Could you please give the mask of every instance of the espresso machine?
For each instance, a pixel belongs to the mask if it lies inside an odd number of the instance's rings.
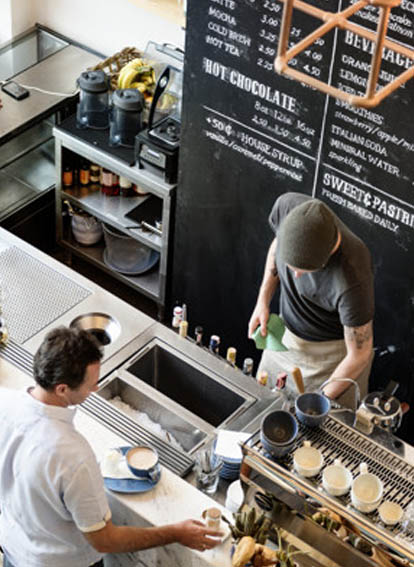
[[[390,393],[385,396],[379,393],[380,401],[373,402],[372,396],[360,406],[365,413],[362,423],[368,424],[368,428],[361,427],[361,414],[351,410],[340,408],[332,410],[322,425],[312,428],[299,423],[299,432],[292,450],[282,458],[275,458],[266,451],[260,439],[260,428],[242,445],[243,459],[240,476],[245,493],[245,503],[264,510],[283,533],[283,538],[295,548],[303,552],[294,558],[298,565],[312,567],[373,567],[414,566],[414,506],[409,507],[414,499],[414,448],[396,437],[391,431],[391,424],[400,421],[399,412]],[[404,511],[403,519],[394,525],[386,525],[380,516],[377,509],[369,513],[363,513],[354,507],[349,493],[341,496],[332,496],[322,487],[322,471],[311,479],[297,474],[293,462],[293,452],[306,441],[321,452],[324,458],[324,467],[339,461],[357,478],[362,462],[381,480],[383,487],[382,501],[393,501]],[[321,513],[340,521],[341,530],[332,530],[314,521]],[[388,416],[379,410],[388,400]]]

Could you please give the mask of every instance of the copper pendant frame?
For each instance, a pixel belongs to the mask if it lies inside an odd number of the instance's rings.
[[[281,0],[284,4],[277,54],[274,64],[277,73],[286,75],[329,95],[342,100],[352,105],[368,108],[374,107],[399,87],[414,76],[414,51],[386,37],[391,8],[398,6],[402,0],[359,0],[354,4],[339,12],[335,13],[323,10],[313,6],[301,0]],[[289,61],[311,46],[314,42],[336,27],[344,30],[348,30],[359,36],[366,38],[374,43],[371,65],[364,97],[348,93],[343,90],[288,66]],[[407,69],[382,88],[377,89],[384,47],[413,60],[413,66]],[[299,10],[324,22],[318,28],[289,49],[288,48],[293,11],[295,9]],[[350,17],[368,5],[376,6],[379,10],[379,17],[376,32],[371,31],[349,21]]]

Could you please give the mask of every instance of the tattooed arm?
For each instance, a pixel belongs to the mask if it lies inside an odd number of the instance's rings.
[[[369,362],[372,355],[373,341],[372,320],[366,324],[359,327],[344,327],[344,336],[347,352],[345,357],[336,368],[331,377],[332,378],[349,378],[356,379],[364,369]],[[332,399],[336,398],[352,385],[348,382],[335,382],[325,387],[324,393]]]

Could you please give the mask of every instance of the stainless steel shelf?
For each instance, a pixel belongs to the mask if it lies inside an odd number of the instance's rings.
[[[76,206],[82,209],[96,217],[100,220],[112,226],[157,251],[160,252],[162,247],[162,238],[156,234],[143,230],[132,220],[125,216],[138,205],[144,203],[148,197],[134,197],[109,196],[101,193],[99,186],[95,188],[85,187],[66,188],[61,192],[62,199],[66,199]]]
[[[161,198],[166,198],[174,193],[176,186],[166,183],[159,177],[151,173],[146,170],[140,169],[136,166],[130,166],[125,162],[115,157],[109,153],[73,135],[59,127],[54,127],[53,132],[56,139],[66,148],[84,157],[92,162],[104,167],[117,174],[126,177],[131,181],[144,189]]]
[[[63,239],[58,242],[65,248],[79,257],[93,264],[120,281],[159,303],[160,303],[160,280],[159,267],[153,269],[149,272],[138,276],[128,276],[115,271],[108,267],[105,263],[103,259],[104,246],[103,241],[94,246],[82,246],[70,240]]]
[[[70,251],[97,266],[109,274],[152,299],[161,307],[165,303],[170,237],[170,217],[173,211],[176,186],[165,183],[163,179],[133,165],[128,165],[128,158],[133,159],[133,151],[129,152],[109,148],[105,136],[99,135],[94,131],[76,129],[75,117],[71,116],[53,130],[55,138],[56,186],[56,218],[57,240]],[[130,277],[112,270],[103,261],[103,246],[83,247],[74,241],[68,227],[65,227],[62,217],[62,202],[65,198],[73,205],[96,217],[107,225],[111,226],[156,251],[160,254],[158,267],[145,275]],[[98,187],[76,187],[67,189],[62,186],[63,155],[66,149],[117,174],[125,177],[142,189],[162,200],[162,207],[160,215],[163,230],[161,235],[140,228],[138,220],[132,219],[125,216],[140,204],[145,204],[148,197],[112,197],[101,193]],[[137,219],[142,220],[136,212],[131,214]]]

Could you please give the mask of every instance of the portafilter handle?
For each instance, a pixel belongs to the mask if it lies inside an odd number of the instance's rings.
[[[320,386],[319,390],[323,393],[323,388],[328,384],[334,382],[348,382],[354,385],[355,401],[355,412],[357,411],[360,404],[360,389],[358,383],[354,380],[350,378],[332,378],[327,380]],[[331,410],[334,411],[336,410]]]

